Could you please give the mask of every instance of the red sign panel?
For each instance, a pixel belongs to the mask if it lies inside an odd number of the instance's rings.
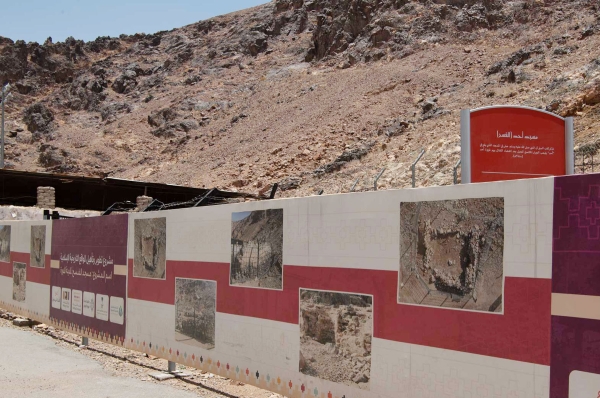
[[[471,165],[471,182],[483,182],[541,177],[567,174],[565,152],[565,120],[545,112],[524,108],[500,107],[472,111],[470,117]]]

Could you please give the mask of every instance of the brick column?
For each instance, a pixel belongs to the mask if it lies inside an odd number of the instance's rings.
[[[152,197],[144,196],[138,196],[136,200],[136,204],[137,206],[136,211],[140,212],[144,210],[152,203],[153,199]]]
[[[53,209],[56,207],[55,196],[55,187],[37,187],[37,207],[48,209]]]

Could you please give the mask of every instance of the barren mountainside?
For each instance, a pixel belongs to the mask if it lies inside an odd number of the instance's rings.
[[[452,168],[460,156],[459,110],[495,104],[519,104],[575,117],[577,153],[595,153],[600,145],[600,6],[597,1],[341,0],[275,0],[264,5],[199,22],[167,32],[97,39],[87,43],[69,37],[64,43],[53,43],[51,37],[42,44],[0,38],[0,81],[13,84],[13,95],[6,109],[6,159],[9,168],[114,177],[204,187],[215,187],[252,192],[264,191],[279,181],[284,196],[347,192],[357,179],[357,190],[372,189],[374,176],[385,167],[378,189],[402,188],[410,186],[410,165],[422,148],[427,151],[417,168],[417,186],[452,184]]]

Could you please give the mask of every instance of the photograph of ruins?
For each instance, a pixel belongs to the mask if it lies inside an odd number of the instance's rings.
[[[249,212],[232,213],[231,244],[230,285],[275,289],[283,289],[283,209],[269,209]]]
[[[46,225],[39,225],[37,226],[31,226],[31,233],[30,256],[30,266],[37,268],[45,268],[45,252],[46,230]]]
[[[26,297],[26,263],[14,262],[13,265],[13,300],[21,302],[25,301]]]
[[[159,279],[166,279],[166,218],[141,219],[134,220],[134,266],[133,273],[135,277]]]
[[[504,214],[504,199],[499,197],[437,201],[411,202],[400,203],[400,263],[398,299],[400,303],[491,312],[503,312],[503,282]]]
[[[300,353],[299,370],[304,374],[369,391],[371,366],[371,347],[373,327],[373,303],[372,296],[366,295],[308,290],[300,289]]]
[[[206,349],[211,349],[215,347],[215,328],[216,306],[216,281],[212,281],[192,279],[176,278],[175,301],[175,340],[190,345],[192,345]]]
[[[7,225],[2,225],[4,226],[0,226],[0,262],[10,263],[10,250],[11,230],[11,226]]]

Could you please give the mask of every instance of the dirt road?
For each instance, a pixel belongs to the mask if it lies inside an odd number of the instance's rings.
[[[282,398],[277,394],[195,369],[178,365],[178,369],[190,373],[188,377],[158,382],[148,375],[167,370],[167,361],[97,341],[90,340],[89,348],[79,348],[80,338],[73,334],[48,328],[34,330],[28,327],[14,327],[10,321],[0,318],[0,397],[49,398],[79,397],[94,398],[152,398],[156,397],[191,398]]]
[[[154,397],[197,398],[198,394],[177,389],[171,386],[148,383],[128,377],[119,377],[106,370],[96,361],[67,348],[58,346],[51,340],[42,336],[20,330],[0,327],[0,383],[2,387],[2,396],[9,398],[14,397],[30,397],[59,398],[68,397],[109,398],[150,398]]]

